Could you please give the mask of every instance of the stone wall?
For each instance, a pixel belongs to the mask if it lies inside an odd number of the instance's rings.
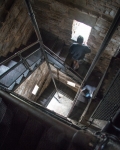
[[[4,20],[2,20],[2,26],[0,26],[0,56],[6,56],[10,50],[10,52],[13,52],[15,48],[19,48],[21,44],[25,45],[30,36],[33,31],[32,23],[31,22],[28,14],[25,5],[24,1],[19,0],[15,0],[15,1],[7,12],[6,17],[4,15]],[[4,3],[3,2],[2,7],[6,7],[6,3]],[[1,12],[0,12],[1,15],[3,13]],[[9,0],[8,0],[9,2],[11,1]],[[5,10],[4,10],[5,12],[7,11]],[[12,1],[13,3],[13,0]]]
[[[48,86],[51,80],[51,76],[48,69],[46,62],[45,62],[37,69],[22,83],[22,84],[14,91],[18,94],[30,100],[35,101],[38,99],[43,92]],[[76,92],[77,92],[80,86],[80,85],[74,82],[71,78],[59,71],[57,71],[57,69],[51,65],[50,64],[53,75],[53,77],[61,82]],[[36,95],[33,95],[32,92],[36,84],[39,86],[39,89]],[[72,87],[67,84],[67,81],[70,81],[75,83],[75,86],[76,87]]]
[[[50,77],[48,68],[45,62],[37,69],[22,83],[22,84],[14,91],[18,94],[30,100],[35,101],[36,101],[37,97],[39,97],[47,86],[48,86],[51,80],[51,77]],[[38,89],[37,95],[33,95],[32,92],[36,84],[39,86],[39,91]]]
[[[74,19],[78,21],[82,22],[92,27],[92,30],[87,44],[91,47],[92,52],[86,56],[86,60],[91,63],[103,40],[114,18],[118,8],[120,7],[120,0],[112,0],[108,1],[104,0],[80,0],[82,1],[77,0],[73,1],[74,0],[31,0],[32,4],[36,17],[39,27],[47,30],[58,36],[61,39],[65,41],[67,45],[71,45],[73,41],[71,40],[72,28],[72,24]],[[6,56],[9,51],[12,52],[21,45],[25,45],[30,36],[33,31],[32,23],[31,23],[24,1],[15,0],[11,0],[3,1],[0,2],[0,39],[0,56]],[[98,63],[98,65],[101,71],[104,71],[107,66],[108,66],[110,59],[113,55],[120,43],[120,26],[113,36],[111,40]]]
[[[99,17],[100,16],[106,20],[109,20],[110,21],[112,17],[113,19],[115,15],[117,11],[117,10],[120,6],[120,1],[118,0],[73,0],[75,1],[71,0],[55,0],[58,1],[72,7],[77,8],[83,11],[84,12],[85,12],[95,15]]]
[[[4,22],[5,22],[6,17],[10,9],[14,2],[14,0],[5,0],[7,1],[3,0],[0,0],[0,29],[2,27]]]
[[[47,30],[58,36],[61,39],[65,41],[67,45],[71,45],[72,41],[71,40],[72,28],[72,24],[74,19],[78,21],[82,22],[92,27],[92,30],[87,44],[90,46],[92,51],[91,54],[87,55],[87,60],[91,63],[103,40],[108,30],[109,29],[115,15],[120,4],[119,0],[114,1],[98,0],[94,1],[94,0],[87,1],[87,0],[79,2],[79,0],[74,0],[76,1],[70,0],[32,0],[32,4],[39,27]],[[114,35],[111,40],[98,63],[99,69],[103,72],[108,65],[110,60],[117,48],[120,43],[119,37],[120,33],[119,29]]]
[[[50,64],[52,72],[55,79],[61,82],[70,88],[74,91],[77,92],[80,87],[81,86],[68,76],[57,69],[51,65]],[[75,83],[75,87],[73,87],[67,84],[67,80],[68,81]]]

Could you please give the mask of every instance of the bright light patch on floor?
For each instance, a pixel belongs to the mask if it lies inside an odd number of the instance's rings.
[[[38,91],[39,87],[38,85],[35,85],[34,90],[33,88],[32,94],[36,95],[37,91]]]
[[[91,31],[91,27],[83,23],[79,22],[75,20],[73,20],[72,31],[72,38],[71,39],[75,41],[77,41],[77,37],[80,35],[83,36],[84,40],[84,44],[87,44],[88,39]]]
[[[71,82],[72,81],[67,81],[67,84],[73,87],[75,87],[75,83]]]
[[[59,94],[59,98],[57,93],[56,92],[54,96],[48,105],[47,108],[65,117],[67,117],[68,114],[72,106],[73,102],[73,101],[68,98],[60,93]]]

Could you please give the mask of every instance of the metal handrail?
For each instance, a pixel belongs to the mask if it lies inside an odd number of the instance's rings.
[[[63,64],[58,60],[51,54],[46,50],[45,51],[47,54],[48,52],[48,56],[49,55],[55,59],[56,60],[63,65],[63,66],[69,70],[69,67],[71,69],[70,72],[72,69],[72,72],[75,72],[73,73],[81,79],[82,77],[75,71],[70,67],[68,65],[64,66],[64,64]],[[52,51],[51,50],[51,52],[52,52]],[[59,56],[58,57],[59,59]],[[66,67],[66,66],[67,66],[68,67]]]
[[[29,63],[27,68],[21,59],[18,63],[17,61],[17,64],[16,64],[12,67],[9,69],[4,73],[0,76],[0,80],[1,79],[6,75],[13,70],[15,69],[13,68],[15,68],[21,64],[23,64],[25,66],[26,70],[13,82],[10,86],[23,74],[24,74],[24,73],[28,68],[29,70],[31,66],[35,64],[38,60],[41,60],[39,59],[35,61],[35,63],[34,61],[32,65],[29,65]],[[32,52],[32,56],[36,51],[40,50],[38,49],[33,53]],[[27,62],[27,58],[25,58],[24,61]],[[8,86],[4,85],[4,86],[8,88]],[[29,56],[31,56],[30,54]],[[0,84],[1,84],[1,83],[0,82]]]
[[[2,65],[14,58],[17,56],[19,56],[19,54],[21,54],[22,52],[26,51],[33,46],[40,43],[37,41],[33,43],[32,44],[24,48],[25,48],[14,54],[15,54],[4,61],[0,63],[0,65]],[[43,46],[45,50],[48,54],[51,55],[54,58],[57,57],[58,59],[61,60],[59,61],[62,65],[64,64],[64,61],[56,54],[50,49],[48,47],[43,44]],[[75,74],[81,78],[81,76],[69,66],[66,64],[67,67],[66,68],[70,68]],[[26,57],[27,58],[32,55],[34,52],[38,51],[38,49]],[[52,53],[53,55],[49,54]],[[48,51],[50,51],[48,52]],[[49,53],[49,52],[51,52]],[[55,55],[53,56],[53,55]],[[54,56],[56,56],[54,57]],[[57,60],[58,61],[58,60]],[[60,61],[61,61],[61,62]]]
[[[58,62],[62,61],[64,65],[64,61],[56,54],[50,49],[46,46],[43,44],[43,47],[48,50],[48,51],[44,50],[47,52],[49,51],[50,53],[49,54],[51,53],[55,55],[60,61]],[[66,64],[67,68],[69,68],[76,74],[81,78],[81,76],[74,70],[69,66]],[[55,58],[52,54],[51,56]]]
[[[20,95],[15,93],[16,92],[12,92],[8,90],[7,92],[11,93],[10,94],[10,95],[15,96],[15,97],[20,99],[30,104],[31,105],[37,107],[35,108],[39,108],[39,109],[44,111],[45,112],[46,112],[51,115],[55,117],[56,116],[57,118],[58,116],[60,120],[65,122],[71,126],[72,126],[72,122],[68,120],[68,119],[61,115],[60,115],[57,113],[53,111],[48,109],[40,104],[30,100]],[[80,129],[79,126],[78,128]],[[77,126],[76,127],[77,129]]]
[[[19,65],[22,64],[23,64],[25,68],[25,65],[21,62],[19,62],[19,63],[12,67],[12,69],[10,68],[11,69],[6,72],[4,73],[6,74],[2,74],[4,75],[0,77],[0,79],[4,78],[4,76],[5,76],[15,68]],[[0,87],[1,85],[7,88],[9,88],[15,81],[16,83],[16,81],[20,76],[24,74],[27,69],[28,69],[30,68],[26,68],[26,70],[18,76],[16,80],[11,83],[10,86],[7,86],[1,83],[0,82]]]
[[[49,65],[47,56],[44,50],[43,43],[43,42],[39,28],[38,24],[37,23],[36,18],[33,11],[31,4],[29,0],[25,0],[25,3],[28,10],[28,13],[31,19],[32,24],[36,33],[37,37],[39,41],[40,47],[43,53],[47,66],[50,74],[55,87],[56,91],[58,95],[59,98],[59,95],[56,84],[54,78],[54,77],[51,70],[50,65]]]
[[[61,62],[64,62],[62,59],[51,50],[46,46],[44,45],[45,52],[56,60],[62,65],[63,65],[65,64]],[[16,53],[15,54],[15,55],[9,58],[3,62],[3,64],[8,61],[10,61],[10,60],[23,52],[29,50],[27,49],[35,45],[36,44],[38,44],[38,42],[36,42],[32,44],[27,47]],[[4,78],[2,77],[5,76],[7,74],[22,62],[23,61],[19,61],[17,64],[12,67],[7,71],[3,74],[2,74],[0,78]],[[27,60],[26,59],[35,53],[36,52],[41,50],[39,48],[33,52],[24,59],[26,62]],[[77,76],[81,78],[81,76],[75,72],[77,75]],[[29,69],[30,66],[30,64],[28,68],[25,69]],[[55,58],[55,56],[57,57],[58,59]],[[52,55],[56,55],[54,56]]]
[[[26,68],[26,66],[21,62],[23,61],[20,61],[18,62],[13,66],[10,68],[5,72],[1,75],[0,74],[0,79],[4,77],[6,75],[13,70],[14,70],[14,67],[15,69],[18,65],[23,64],[24,65],[27,70],[29,68]]]
[[[41,49],[39,47],[38,49],[29,54],[28,56],[24,57],[23,58],[27,59]]]
[[[45,50],[47,53],[49,51],[50,52],[49,55],[51,53],[55,55],[60,61],[58,62],[62,61],[64,65],[64,61],[56,54],[50,49],[46,46],[43,44],[43,46],[46,50],[47,49],[47,51]],[[78,75],[76,76],[80,76],[78,77],[82,78],[78,73],[69,66],[66,64],[67,68],[69,68],[76,74]],[[54,58],[55,58],[52,54],[51,56]]]
[[[53,54],[60,60],[64,63],[64,61],[56,54],[50,49],[46,46],[43,44],[43,47],[49,51],[49,52]]]
[[[28,46],[17,52],[13,55],[8,58],[2,62],[1,61],[0,65],[2,65],[14,58],[23,52],[27,50],[33,46],[39,43],[38,41],[37,41],[33,43]]]

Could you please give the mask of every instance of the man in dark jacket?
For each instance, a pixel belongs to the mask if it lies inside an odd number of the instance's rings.
[[[83,38],[82,36],[78,36],[77,41],[77,43],[73,43],[69,50],[68,58],[69,56],[69,59],[71,55],[72,59],[71,57],[72,61],[73,70],[74,69],[78,69],[79,68],[79,64],[81,64],[85,56],[85,54],[89,53],[92,51],[88,48],[89,47],[82,44],[84,39]]]

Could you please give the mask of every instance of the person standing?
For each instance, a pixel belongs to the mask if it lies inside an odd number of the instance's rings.
[[[79,68],[79,64],[82,64],[84,58],[86,54],[91,52],[90,48],[88,46],[84,45],[83,44],[83,40],[84,40],[82,36],[80,34],[77,39],[77,43],[73,43],[69,50],[69,51],[68,55],[66,59],[71,58],[72,66],[73,69],[75,70]]]

